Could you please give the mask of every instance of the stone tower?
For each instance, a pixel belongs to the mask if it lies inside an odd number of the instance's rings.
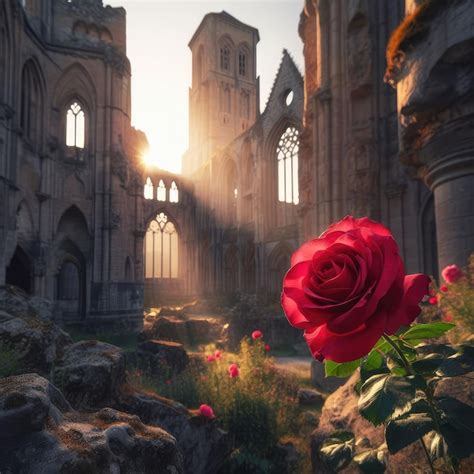
[[[215,154],[248,128],[253,125],[258,114],[259,92],[259,81],[256,75],[256,47],[259,40],[258,30],[241,22],[223,10],[221,13],[210,13],[205,16],[188,44],[192,52],[192,86],[189,92],[189,148],[183,159],[183,172],[188,175],[193,174]]]

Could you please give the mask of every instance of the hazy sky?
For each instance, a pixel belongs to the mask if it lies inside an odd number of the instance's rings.
[[[297,32],[299,19],[303,6],[303,0],[262,0],[257,2],[246,0],[203,1],[123,0],[104,0],[104,4],[124,7],[127,11],[127,52],[132,64],[132,124],[146,133],[151,146],[149,160],[162,167],[176,172],[181,170],[181,158],[188,145],[188,91],[191,81],[191,53],[187,45],[205,13],[225,10],[240,20],[259,29],[260,41],[257,47],[257,72],[260,77],[261,91],[261,111],[266,102],[280,61],[283,47],[288,50],[301,70],[303,65],[302,44]]]

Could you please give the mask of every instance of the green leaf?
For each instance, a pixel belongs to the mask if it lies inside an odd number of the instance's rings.
[[[418,324],[414,325],[408,328],[408,330],[399,336],[404,340],[408,342],[414,346],[418,344],[425,339],[437,338],[441,336],[454,327],[455,327],[455,324],[444,322],[434,322],[436,323]]]
[[[354,457],[354,461],[363,474],[380,474],[384,473],[386,469],[385,454],[383,450],[377,449],[366,451],[359,454]]]
[[[365,370],[370,371],[378,369],[382,366],[383,362],[383,358],[381,354],[378,350],[373,349],[368,355],[364,358],[362,366]]]
[[[443,361],[436,372],[436,374],[441,376],[448,377],[456,377],[460,375],[464,375],[474,371],[474,357],[471,356],[470,353],[465,353],[459,354],[449,357]]]
[[[325,465],[333,471],[337,472],[343,469],[349,465],[352,459],[354,451],[354,436],[351,432],[337,432],[332,434],[330,438],[326,439],[319,450],[320,456]]]
[[[439,366],[443,363],[443,358],[441,358],[439,354],[428,354],[428,355],[417,360],[412,363],[412,367],[416,373],[420,374],[429,375],[434,375]]]
[[[361,394],[358,405],[360,413],[368,420],[376,426],[382,423],[393,413],[396,408],[400,408],[404,406],[414,398],[416,389],[414,382],[413,377],[398,377],[388,374],[380,374],[371,377],[361,386]]]
[[[474,408],[452,397],[440,397],[435,399],[438,406],[443,412],[441,427],[441,432],[448,448],[448,453],[458,459],[462,459],[469,456],[474,453],[474,444],[472,440],[474,436]]]
[[[361,359],[357,359],[357,360],[349,362],[343,363],[337,363],[329,360],[325,360],[325,373],[326,377],[332,376],[341,378],[350,376],[355,370],[359,367]]]
[[[409,445],[413,443],[429,432],[435,430],[435,424],[432,418],[429,405],[424,398],[413,403],[410,409],[399,416],[390,420],[386,427],[385,434],[387,445],[390,453],[394,454]]]
[[[443,358],[450,357],[458,352],[451,346],[447,344],[427,344],[423,343],[418,345],[417,345],[416,349],[418,353],[426,355],[430,354],[434,354],[445,357]]]

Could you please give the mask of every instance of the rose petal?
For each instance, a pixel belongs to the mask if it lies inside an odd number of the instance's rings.
[[[386,332],[389,334],[393,334],[402,326],[411,324],[419,314],[421,311],[419,304],[425,295],[429,294],[429,287],[430,281],[429,277],[423,274],[405,275],[403,289],[404,293],[397,307],[393,308],[388,314]]]
[[[368,354],[380,338],[384,332],[387,317],[386,312],[382,311],[375,315],[354,331],[343,334],[337,334],[330,331],[327,325],[323,325],[313,330],[305,330],[305,338],[312,353],[316,357],[322,356],[326,359],[339,363],[353,361]]]
[[[285,314],[290,324],[295,327],[301,329],[307,329],[314,326],[314,322],[309,321],[307,317],[299,310],[298,306],[294,300],[285,295],[285,293],[282,293],[281,298],[281,304]]]

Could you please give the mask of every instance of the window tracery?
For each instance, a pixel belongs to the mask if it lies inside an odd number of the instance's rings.
[[[147,199],[153,199],[154,195],[154,189],[152,181],[150,177],[147,177],[146,184],[145,182],[144,189],[144,198]]]
[[[159,184],[157,188],[157,200],[162,202],[166,201],[166,187],[164,181],[161,179],[160,178]]]
[[[145,278],[178,278],[178,259],[179,255],[178,238],[178,234],[174,224],[164,212],[160,212],[150,223],[145,238],[144,255],[145,261]]]
[[[292,203],[296,205],[299,203],[298,167],[299,139],[299,131],[294,127],[287,127],[281,136],[276,151],[278,166],[278,198],[280,202]]]
[[[179,201],[179,191],[175,181],[172,181],[169,194],[169,201],[172,203],[178,203]]]
[[[81,106],[78,102],[73,102],[69,107],[67,111],[66,118],[66,145],[70,147],[74,147],[83,149],[85,144],[85,114]]]

